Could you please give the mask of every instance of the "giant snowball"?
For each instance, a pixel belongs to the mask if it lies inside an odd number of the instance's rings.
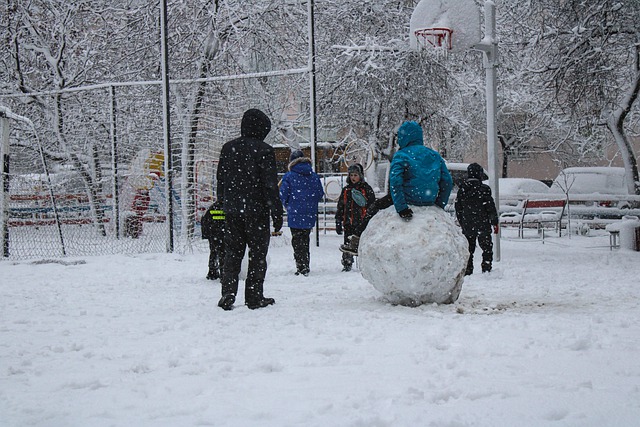
[[[368,281],[392,303],[404,305],[415,306],[426,303],[452,303],[456,301],[460,293],[469,254],[468,249],[468,242],[450,215],[437,206],[419,207],[412,206],[413,218],[409,221],[402,220],[393,207],[382,210],[372,218],[361,237],[359,247],[359,264],[363,277]]]

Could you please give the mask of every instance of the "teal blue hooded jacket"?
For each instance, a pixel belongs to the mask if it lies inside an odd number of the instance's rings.
[[[412,120],[402,124],[398,130],[397,138],[400,149],[394,156],[390,168],[390,190],[396,211],[400,212],[412,205],[419,206],[426,206],[435,205],[444,209],[448,201],[453,185],[453,181],[442,157],[435,151],[423,145],[423,132],[421,126]]]

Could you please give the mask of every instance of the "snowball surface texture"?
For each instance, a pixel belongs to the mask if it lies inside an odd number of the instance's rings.
[[[361,237],[359,248],[359,264],[363,277],[368,281],[393,304],[416,306],[427,303],[447,304],[455,302],[460,294],[469,253],[467,240],[450,215],[440,208],[435,206],[423,207],[410,206],[414,213],[411,221],[402,220],[392,207],[378,212],[371,220]]]

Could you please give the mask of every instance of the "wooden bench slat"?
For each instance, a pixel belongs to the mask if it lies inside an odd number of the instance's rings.
[[[524,206],[526,208],[549,208],[553,207],[560,208],[564,208],[567,200],[526,200]]]

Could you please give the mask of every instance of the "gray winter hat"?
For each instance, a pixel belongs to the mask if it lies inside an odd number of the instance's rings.
[[[299,150],[295,149],[297,150],[292,150],[290,157],[289,162],[292,162],[297,159],[300,158],[304,157],[304,155],[303,151]]]
[[[348,173],[357,173],[360,177],[361,180],[364,180],[364,171],[362,165],[358,163],[357,163],[350,165],[348,169]]]

